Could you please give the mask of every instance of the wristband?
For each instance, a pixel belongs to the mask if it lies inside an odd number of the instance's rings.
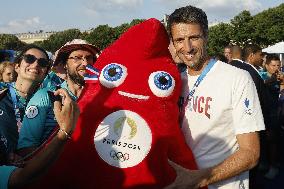
[[[59,132],[60,132],[64,133],[67,138],[67,139],[71,139],[71,135],[66,132],[65,130],[59,129],[58,133]]]

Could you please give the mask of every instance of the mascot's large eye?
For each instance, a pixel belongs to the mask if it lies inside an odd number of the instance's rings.
[[[127,70],[125,66],[116,63],[112,63],[107,65],[102,69],[99,79],[101,84],[106,87],[109,88],[113,88],[118,86],[123,83],[127,75]]]
[[[169,96],[173,92],[175,85],[175,81],[173,77],[168,73],[163,71],[156,71],[158,72],[153,72],[149,77],[148,83],[152,92],[157,96],[160,97],[165,97]]]

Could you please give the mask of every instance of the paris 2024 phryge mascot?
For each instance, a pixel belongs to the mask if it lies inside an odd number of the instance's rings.
[[[86,84],[82,95],[78,102],[81,112],[78,123],[71,139],[66,146],[62,155],[45,178],[41,182],[40,187],[60,188],[105,189],[160,189],[174,182],[176,175],[175,170],[168,164],[168,159],[189,169],[196,169],[196,165],[191,151],[187,146],[178,124],[178,100],[181,89],[181,80],[176,66],[173,62],[168,50],[169,40],[164,26],[157,19],[150,19],[131,28],[116,41],[102,52],[94,66],[101,71],[97,83]]]

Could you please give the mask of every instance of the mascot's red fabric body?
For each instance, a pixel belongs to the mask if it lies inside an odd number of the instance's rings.
[[[107,189],[134,188],[157,189],[162,188],[170,184],[175,180],[176,174],[168,163],[169,159],[189,169],[196,169],[196,165],[191,151],[187,146],[178,125],[178,108],[177,104],[181,87],[181,82],[178,71],[172,60],[168,50],[168,37],[163,25],[157,20],[151,19],[131,28],[125,33],[112,45],[104,50],[95,65],[101,71],[98,83],[85,85],[84,91],[79,101],[81,113],[79,120],[71,141],[68,142],[62,155],[45,178],[40,183],[40,188],[103,188]]]

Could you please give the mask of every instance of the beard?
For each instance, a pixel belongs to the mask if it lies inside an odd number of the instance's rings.
[[[189,60],[185,57],[184,52],[178,53],[179,56],[188,67],[193,70],[198,71],[203,67],[203,65],[207,59],[208,58],[207,55],[206,48],[204,45],[203,48],[192,48],[190,52],[187,54],[192,54],[193,58],[194,59]]]
[[[202,54],[200,56],[195,59],[191,61],[187,61],[185,58],[184,60],[181,58],[179,58],[183,60],[183,61],[187,66],[188,67],[193,70],[197,71],[201,69],[202,68],[204,63],[207,59],[207,57]]]
[[[85,84],[85,82],[84,77],[78,74],[74,73],[70,73],[68,72],[67,74],[70,79],[76,84],[80,86],[84,86]]]
[[[202,68],[204,63],[205,63],[206,59],[206,57],[205,56],[201,56],[195,63],[190,65],[189,67],[194,70],[198,71]]]

